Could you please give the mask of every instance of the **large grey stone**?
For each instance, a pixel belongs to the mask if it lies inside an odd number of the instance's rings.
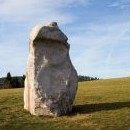
[[[67,42],[68,39],[62,31],[58,27],[56,22],[54,22],[47,25],[34,27],[30,35],[29,54],[29,56],[27,66],[27,72],[25,81],[24,100],[24,109],[25,109],[31,112],[31,114],[35,115],[39,115],[60,116],[66,114],[72,110],[72,104],[74,100],[77,89],[77,73],[72,64],[69,55],[69,45]]]

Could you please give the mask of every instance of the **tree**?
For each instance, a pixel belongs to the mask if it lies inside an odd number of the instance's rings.
[[[4,88],[12,88],[12,77],[10,72],[8,72],[4,82]]]
[[[19,88],[20,86],[20,85],[18,77],[13,77],[12,80],[11,84],[12,82],[12,87],[15,88]]]
[[[6,79],[10,81],[11,81],[12,77],[10,72],[8,72],[7,75]]]
[[[85,76],[79,75],[78,77],[78,81],[81,82],[82,81],[86,81],[99,80],[99,78],[95,77]]]
[[[24,83],[26,76],[24,74],[22,77],[21,83],[21,87],[24,87]]]

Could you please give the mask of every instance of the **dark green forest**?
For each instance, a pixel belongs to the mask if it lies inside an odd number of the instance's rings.
[[[24,86],[24,81],[26,77],[25,75],[21,76],[11,76],[11,74],[12,73],[8,72],[6,77],[0,78],[0,88],[6,89],[7,88],[23,88]],[[78,77],[78,82],[87,81],[99,80],[99,78],[95,77],[86,76],[80,75]]]
[[[12,73],[8,72],[6,77],[0,78],[0,88],[5,88],[3,89],[10,88],[20,88],[24,87],[24,85],[25,75],[21,76],[11,76],[11,74]]]

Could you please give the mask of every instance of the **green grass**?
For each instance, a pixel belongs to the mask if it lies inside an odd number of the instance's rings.
[[[23,109],[23,89],[10,89],[0,90],[0,130],[81,130],[130,130],[130,78],[122,78],[120,79],[99,80],[97,81],[83,82],[79,83],[78,91],[76,97],[74,104],[72,113],[67,116],[57,117],[58,118],[44,117],[40,116],[40,117],[33,116],[28,112]]]

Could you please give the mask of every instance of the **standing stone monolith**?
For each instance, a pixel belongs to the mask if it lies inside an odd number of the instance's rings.
[[[68,113],[72,111],[72,105],[76,94],[77,88],[77,73],[72,64],[69,55],[69,45],[67,42],[68,38],[66,36],[59,28],[56,22],[51,23],[47,25],[39,26],[34,27],[30,35],[29,54],[29,56],[27,64],[27,72],[25,81],[24,98],[24,109],[28,110],[33,115],[41,115],[56,116],[60,116]]]

